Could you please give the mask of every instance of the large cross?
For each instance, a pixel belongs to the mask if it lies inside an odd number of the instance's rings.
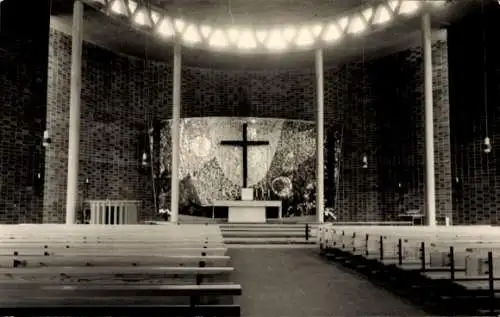
[[[269,145],[269,141],[249,141],[247,136],[248,124],[244,122],[243,127],[243,132],[242,136],[243,140],[225,140],[221,141],[221,145],[238,146],[242,147],[243,151],[243,188],[247,188],[248,164],[248,146],[254,146]]]

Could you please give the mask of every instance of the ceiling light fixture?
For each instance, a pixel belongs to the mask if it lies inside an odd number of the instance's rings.
[[[141,26],[144,26],[151,27],[151,22],[148,16],[147,12],[145,8],[139,8],[134,14],[134,22]]]
[[[134,14],[135,10],[137,9],[138,5],[135,1],[129,0],[128,1],[128,7],[130,11],[131,14]]]
[[[127,8],[122,0],[114,0],[110,7],[110,9],[113,13],[124,16],[128,16],[128,12]]]
[[[186,29],[182,36],[185,41],[190,44],[194,44],[197,43],[201,41],[201,38],[198,32],[196,27],[193,25],[189,25]]]
[[[369,7],[371,8],[368,8],[364,10],[363,10],[362,14],[364,18],[367,23],[370,23],[373,16],[373,8]]]
[[[220,48],[228,46],[228,43],[223,31],[221,30],[215,30],[212,34],[209,41],[209,45]]]
[[[323,26],[319,24],[312,26],[312,32],[315,37],[319,36],[321,33],[323,29]]]
[[[252,31],[248,29],[242,31],[238,42],[238,48],[243,49],[253,49],[257,47],[257,44]]]
[[[209,38],[210,34],[212,30],[212,28],[210,26],[206,25],[202,25],[200,28],[201,33],[202,35],[205,39]]]
[[[161,14],[159,12],[152,10],[151,11],[151,19],[155,25],[158,23],[161,18]]]
[[[388,8],[384,5],[380,5],[375,14],[373,21],[374,24],[383,24],[391,20],[391,14]]]
[[[175,31],[171,22],[169,18],[164,18],[160,23],[158,27],[157,32],[161,35],[165,37],[172,37],[175,33]]]
[[[347,33],[354,34],[358,34],[362,32],[366,29],[366,25],[361,16],[357,16],[352,19],[348,28]]]
[[[414,13],[419,9],[420,5],[421,4],[417,1],[413,0],[406,0],[402,2],[399,8],[399,13],[405,15],[413,14]]]
[[[286,26],[283,31],[283,35],[286,41],[290,42],[293,41],[293,40],[297,33],[295,28],[291,26]]]
[[[349,18],[347,17],[343,17],[338,20],[338,24],[342,31],[345,31],[347,27],[349,22]]]
[[[327,42],[332,42],[337,40],[341,38],[342,37],[342,33],[339,29],[335,23],[333,23],[326,27],[324,34],[323,32],[323,34],[322,39]]]
[[[314,44],[314,39],[312,35],[307,27],[303,27],[299,32],[295,41],[295,43],[299,46],[308,46]]]
[[[256,32],[256,36],[257,40],[262,44],[265,44],[266,38],[267,40],[268,35],[267,31],[263,30],[261,30]]]
[[[237,29],[233,28],[232,28],[227,31],[229,39],[229,41],[233,44],[237,43],[238,42],[239,34],[240,33]]]
[[[284,41],[284,37],[280,29],[276,29],[271,31],[267,39],[266,45],[268,49],[275,50],[282,50],[286,48],[286,42]]]
[[[186,25],[186,22],[184,20],[180,19],[175,19],[173,24],[175,28],[175,29],[178,33],[182,33],[183,32]]]
[[[396,12],[396,10],[398,7],[400,0],[392,0],[388,2],[390,9],[394,12]]]

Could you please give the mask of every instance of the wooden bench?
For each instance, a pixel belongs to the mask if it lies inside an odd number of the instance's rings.
[[[436,228],[422,227],[413,227],[409,228],[399,227],[370,227],[366,226],[352,227],[337,227],[329,225],[320,229],[321,253],[326,254],[330,253],[339,254],[351,262],[353,257],[367,260],[359,266],[366,266],[366,261],[376,261],[380,266],[375,266],[375,270],[391,268],[390,274],[397,279],[394,269],[406,273],[417,273],[426,280],[424,289],[436,291],[443,300],[454,300],[453,305],[461,305],[465,308],[487,309],[489,313],[496,312],[500,309],[500,288],[495,282],[500,279],[500,257],[493,257],[495,253],[500,255],[500,230],[489,226],[479,227],[440,227]]]
[[[234,269],[228,266],[230,259],[217,226],[189,225],[185,227],[176,225],[156,226],[120,226],[107,230],[106,226],[92,225],[78,225],[72,226],[58,225],[20,226],[0,226],[0,315],[19,315],[34,307],[41,315],[63,316],[104,315],[158,315],[195,316],[213,315],[222,316],[240,316],[240,307],[233,303],[233,297],[241,295],[241,286],[230,282],[229,278]]]
[[[36,314],[48,316],[80,316],[101,315],[114,316],[118,315],[133,316],[157,315],[178,316],[240,316],[240,307],[232,304],[199,304],[200,298],[210,296],[238,296],[242,294],[241,285],[115,285],[111,284],[103,285],[47,285],[36,283],[13,285],[0,283],[0,315],[22,315],[36,308]],[[165,304],[167,298],[186,297],[190,299],[187,304]],[[156,313],[154,309],[160,310]]]

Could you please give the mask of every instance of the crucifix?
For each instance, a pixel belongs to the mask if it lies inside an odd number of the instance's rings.
[[[247,188],[248,164],[248,146],[254,146],[269,145],[269,141],[250,141],[247,136],[248,124],[244,122],[243,127],[243,131],[242,136],[243,140],[225,140],[221,141],[221,145],[233,146],[237,146],[242,147],[243,151],[243,188]]]

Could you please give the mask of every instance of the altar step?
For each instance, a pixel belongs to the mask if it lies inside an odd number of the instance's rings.
[[[292,229],[295,230],[300,229],[304,229],[305,231],[305,225],[307,224],[295,224],[273,223],[229,223],[225,222],[227,223],[221,223],[220,226],[222,227],[239,229],[237,228],[252,229],[264,229],[273,228],[277,229],[288,230]],[[311,224],[308,226],[316,228],[318,226],[315,224]]]
[[[316,237],[317,225],[314,224],[308,225],[309,229],[309,235],[306,240],[306,224],[243,224],[227,223],[219,225],[225,242],[226,244],[255,245],[310,245],[316,243]]]

